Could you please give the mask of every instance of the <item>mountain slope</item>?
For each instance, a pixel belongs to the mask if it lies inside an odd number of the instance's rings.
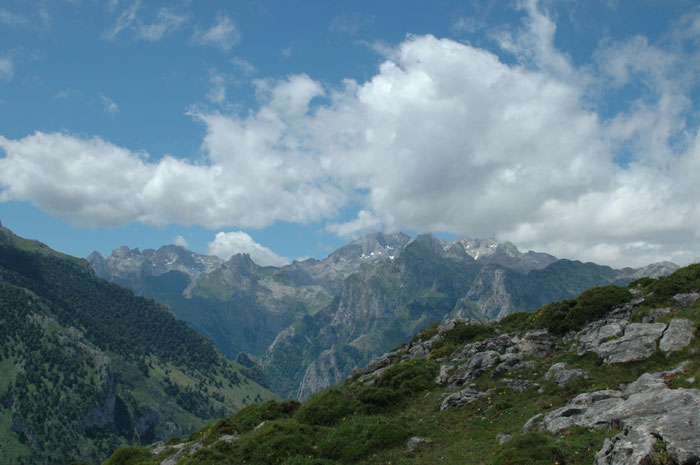
[[[325,465],[338,464],[422,464],[427,463],[509,465],[602,465],[693,464],[700,460],[700,366],[697,355],[700,350],[700,265],[692,265],[659,280],[643,279],[623,289],[612,285],[587,290],[576,298],[547,305],[533,314],[519,313],[489,324],[476,324],[454,319],[426,329],[409,342],[376,359],[341,385],[321,392],[304,402],[270,402],[248,407],[235,415],[212,424],[184,439],[175,439],[146,448],[121,449],[103,465],[156,465],[168,460],[172,465],[265,464]]]
[[[303,399],[312,393],[340,382],[348,376],[354,367],[362,366],[375,356],[388,350],[400,341],[408,339],[421,328],[445,318],[467,318],[485,321],[501,318],[518,311],[533,311],[547,303],[574,296],[590,287],[607,284],[626,284],[632,279],[609,267],[569,260],[557,260],[540,269],[533,269],[525,274],[495,263],[481,264],[470,255],[460,242],[445,245],[431,235],[421,235],[410,241],[395,259],[367,265],[346,279],[337,299],[314,319],[294,324],[293,330],[280,333],[262,360],[265,370],[270,373],[271,387],[283,397]],[[274,380],[281,371],[287,375],[278,380]]]
[[[375,233],[356,240],[340,248],[321,261],[313,259],[298,261],[284,267],[259,267],[246,255],[234,255],[227,263],[213,256],[199,255],[177,246],[164,246],[156,251],[151,249],[143,251],[121,247],[105,260],[97,251],[88,257],[88,261],[99,276],[114,282],[131,287],[137,293],[167,303],[178,317],[188,322],[213,341],[225,355],[233,360],[240,351],[262,356],[280,332],[294,322],[327,306],[342,287],[343,280],[364,265],[388,259],[399,252],[410,238],[402,233],[393,234]]]
[[[169,304],[176,314],[215,342],[225,355],[233,359],[242,351],[259,358],[271,388],[282,397],[301,399],[318,390],[342,381],[353,369],[412,335],[420,328],[444,318],[470,318],[482,321],[501,318],[517,311],[532,311],[549,302],[573,297],[589,287],[607,284],[625,284],[643,275],[658,276],[677,268],[671,263],[643,269],[615,270],[609,267],[560,259],[547,254],[533,252],[521,253],[512,243],[478,239],[460,238],[450,243],[440,242],[430,234],[411,238],[404,234],[373,233],[355,240],[335,251],[323,260],[306,260],[283,267],[259,267],[245,255],[237,255],[210,271],[195,267],[188,269],[184,263],[216,263],[215,257],[200,256],[174,246],[141,252],[124,248],[117,249],[107,260],[94,253],[90,259],[94,269],[109,279],[131,284],[138,292]]]
[[[96,277],[85,261],[58,253],[41,244],[17,237],[5,228],[0,228],[0,438],[0,457],[3,463],[61,463],[73,460],[96,460],[104,457],[120,445],[130,442],[144,443],[195,429],[208,419],[231,413],[248,402],[271,397],[269,392],[243,376],[243,368],[226,360],[209,342],[184,323],[176,319],[165,306],[135,295],[129,290]]]

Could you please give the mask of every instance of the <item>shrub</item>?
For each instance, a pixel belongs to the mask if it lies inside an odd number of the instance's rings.
[[[531,321],[533,326],[537,328],[546,328],[557,334],[562,334],[567,331],[566,320],[569,313],[576,303],[576,299],[571,299],[558,302],[554,302],[546,305],[537,311],[532,317]]]
[[[281,419],[267,422],[259,429],[241,438],[235,445],[230,457],[238,459],[237,463],[244,461],[253,464],[275,465],[285,463],[292,457],[303,456],[314,456],[314,431],[310,426],[299,423],[293,419]]]
[[[365,413],[375,413],[386,409],[397,403],[400,398],[400,393],[395,390],[386,387],[370,386],[362,386],[356,393],[356,398],[359,404],[357,409]]]
[[[596,287],[583,292],[577,299],[577,303],[567,317],[567,323],[570,328],[575,329],[589,321],[604,315],[613,308],[630,301],[632,296],[628,289],[613,285]]]
[[[329,388],[313,396],[304,403],[295,414],[295,418],[299,421],[311,425],[320,425],[331,426],[338,422],[341,418],[349,416],[355,411],[355,405],[345,389],[337,388]]]
[[[127,446],[119,449],[107,460],[102,465],[122,465],[126,464],[133,465],[149,465],[159,463],[157,459],[152,456],[148,449],[141,447]]]
[[[216,421],[209,429],[207,435],[214,439],[226,434],[242,434],[250,431],[264,421],[267,421],[292,417],[301,404],[295,401],[289,401],[279,402],[275,400],[248,406],[240,410],[236,415]]]
[[[401,396],[405,396],[430,389],[434,386],[434,380],[438,373],[438,368],[433,362],[422,359],[417,359],[404,362],[390,367],[380,376],[376,383],[377,387],[385,387],[393,389]]]
[[[355,463],[375,450],[390,448],[405,442],[409,435],[409,431],[401,425],[386,418],[373,416],[357,416],[340,423],[334,428],[327,431],[325,437],[321,438],[318,444],[318,449],[321,456],[336,460],[346,464]]]
[[[429,360],[434,360],[446,357],[453,353],[458,347],[457,345],[451,343],[440,345],[436,344],[437,348],[432,348],[429,355]]]
[[[546,328],[557,334],[563,334],[572,329],[578,329],[589,321],[604,315],[613,308],[631,300],[632,296],[628,289],[612,285],[592,288],[580,294],[578,298],[551,303],[543,307],[534,314],[531,321],[533,326],[539,328]]]
[[[457,348],[462,345],[478,340],[484,339],[495,335],[495,331],[493,327],[489,325],[469,323],[458,321],[453,328],[443,333],[441,338],[434,343],[431,348],[431,358],[433,359],[448,355]],[[433,350],[436,355],[432,355]],[[448,350],[452,347],[452,351]],[[444,349],[446,347],[449,349]]]
[[[421,340],[428,340],[437,334],[439,326],[439,322],[435,322],[421,330],[411,339],[410,344]]]
[[[519,312],[508,315],[497,322],[497,327],[504,333],[521,332],[529,328],[532,314],[527,312]]]
[[[490,465],[552,465],[556,463],[561,465],[565,464],[565,452],[562,447],[558,444],[554,437],[545,433],[536,432],[522,435],[512,439],[504,444],[497,455],[490,461]]]

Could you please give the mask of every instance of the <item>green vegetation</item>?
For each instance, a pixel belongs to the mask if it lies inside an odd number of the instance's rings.
[[[97,278],[84,261],[57,253],[40,243],[19,238],[0,227],[0,439],[0,462],[17,464],[64,463],[71,461],[101,461],[120,446],[131,443],[147,444],[172,434],[173,429],[187,433],[213,419],[231,414],[248,402],[260,401],[272,396],[259,386],[245,379],[240,373],[241,368],[222,357],[212,344],[183,322],[177,320],[166,306],[137,296],[130,290]]]
[[[675,294],[686,293],[700,289],[700,264],[693,264],[677,270],[669,276],[654,279],[644,278],[630,283],[629,287],[640,290],[647,296],[645,299],[645,306],[650,307],[658,307],[676,305],[672,298]]]
[[[578,298],[551,303],[538,310],[532,317],[532,326],[538,328],[546,328],[557,334],[563,335],[568,331],[578,329],[589,321],[602,316],[613,308],[631,300],[632,295],[628,289],[613,285],[591,288],[580,294]]]
[[[432,345],[430,357],[433,359],[441,358],[449,355],[462,345],[473,342],[478,340],[482,340],[495,335],[495,325],[466,323],[468,322],[458,321],[453,328],[447,331],[443,334],[441,339]]]

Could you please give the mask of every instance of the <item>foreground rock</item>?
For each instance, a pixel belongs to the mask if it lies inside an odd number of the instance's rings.
[[[673,371],[642,375],[623,391],[607,390],[581,394],[564,406],[546,415],[539,426],[540,430],[559,433],[574,425],[598,429],[618,427],[623,430],[613,438],[607,439],[595,459],[595,465],[651,464],[655,454],[655,445],[661,440],[673,462],[679,464],[694,464],[700,460],[700,391],[696,389],[669,389],[663,378],[681,372],[684,367],[680,366]]]

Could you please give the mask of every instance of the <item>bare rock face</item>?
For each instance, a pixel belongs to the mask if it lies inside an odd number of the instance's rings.
[[[595,465],[652,464],[656,441],[662,441],[675,464],[695,464],[700,458],[700,391],[696,389],[671,389],[664,383],[664,376],[683,370],[680,365],[676,370],[643,375],[627,387],[625,391],[609,390],[580,394],[566,405],[546,415],[538,428],[557,434],[574,425],[597,428],[617,426],[623,428],[619,434],[607,440],[596,456]]]

